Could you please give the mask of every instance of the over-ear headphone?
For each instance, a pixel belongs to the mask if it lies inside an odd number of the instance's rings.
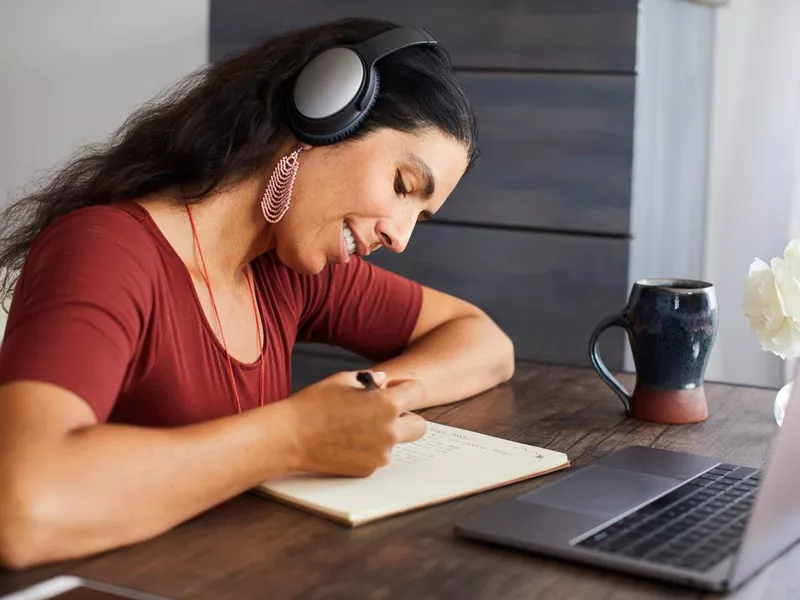
[[[424,29],[406,28],[396,28],[357,44],[336,46],[325,50],[315,56],[305,65],[295,81],[287,105],[289,125],[299,141],[318,146],[330,144],[343,140],[361,125],[371,110],[378,96],[379,78],[375,63],[385,56],[410,46],[438,44],[432,35]]]

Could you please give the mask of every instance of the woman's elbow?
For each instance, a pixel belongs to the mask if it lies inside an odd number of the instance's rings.
[[[24,486],[4,475],[0,480],[0,567],[10,570],[22,570],[43,562],[42,552],[44,548],[42,520],[37,517],[39,500],[32,494],[23,491]]]
[[[489,367],[488,373],[491,380],[487,383],[491,386],[505,383],[513,377],[515,370],[515,351],[513,341],[497,324],[493,319],[482,312],[479,317],[483,322],[481,350],[484,355],[486,351],[490,352],[491,358],[484,363]]]
[[[37,563],[34,559],[34,553],[25,545],[25,541],[16,537],[7,535],[7,532],[0,531],[0,568],[13,571],[22,570],[32,566]]]
[[[507,382],[513,377],[515,370],[516,363],[514,345],[510,337],[498,328],[498,335],[499,339],[498,346],[496,372],[498,379],[498,384]]]

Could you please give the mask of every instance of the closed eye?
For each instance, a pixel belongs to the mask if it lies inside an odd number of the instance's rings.
[[[424,222],[433,220],[434,216],[432,212],[426,210],[421,212],[419,218],[418,217],[418,222]]]
[[[403,181],[400,171],[398,170],[395,175],[394,186],[395,193],[405,196],[409,193]]]

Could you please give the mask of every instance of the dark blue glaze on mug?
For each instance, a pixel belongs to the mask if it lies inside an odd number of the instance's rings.
[[[703,382],[708,361],[716,336],[718,321],[717,299],[713,285],[702,281],[671,279],[645,279],[637,282],[632,288],[627,305],[621,313],[606,319],[597,326],[590,340],[590,355],[593,364],[601,377],[621,399],[628,413],[643,420],[674,423],[696,422],[707,418],[707,407],[703,390]],[[611,325],[626,328],[636,369],[636,387],[632,395],[611,375],[598,355],[597,344],[600,334]]]

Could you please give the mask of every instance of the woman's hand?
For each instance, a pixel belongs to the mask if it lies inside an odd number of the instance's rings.
[[[299,470],[327,474],[363,477],[388,464],[392,449],[396,443],[415,441],[426,433],[426,423],[423,418],[408,411],[409,407],[421,404],[425,390],[417,380],[392,381],[387,386],[385,373],[373,372],[373,378],[379,389],[367,390],[357,381],[355,372],[342,372],[334,375],[298,392],[285,401],[293,410],[299,453]]]

